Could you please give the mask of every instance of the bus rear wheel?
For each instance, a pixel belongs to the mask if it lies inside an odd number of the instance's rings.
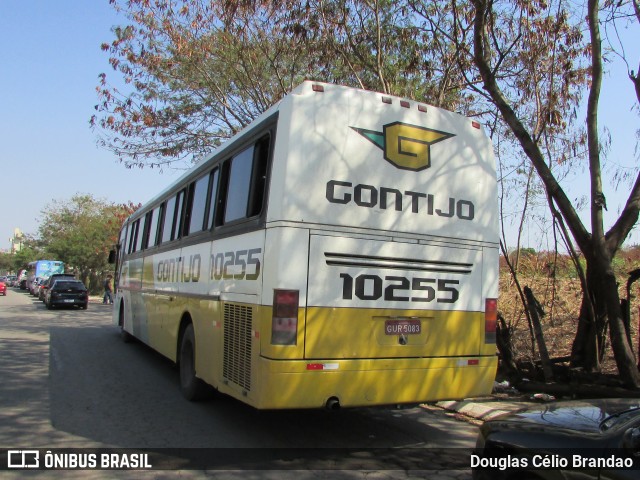
[[[192,324],[188,324],[183,334],[180,346],[179,364],[180,382],[181,391],[184,397],[190,401],[196,401],[205,398],[207,391],[207,386],[202,380],[196,377],[195,366],[195,337]]]

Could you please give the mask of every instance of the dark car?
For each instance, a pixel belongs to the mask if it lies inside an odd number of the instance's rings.
[[[41,286],[39,292],[39,299],[44,302],[46,298],[46,294],[47,290],[51,287],[56,280],[61,279],[76,279],[75,274],[67,274],[64,273],[60,274],[54,274],[47,278]]]
[[[474,480],[571,479],[640,479],[640,399],[604,399],[600,400],[557,402],[528,409],[487,421],[481,427],[471,464]]]
[[[49,309],[60,306],[78,306],[83,309],[87,309],[88,305],[88,291],[82,281],[71,279],[60,279],[55,281],[51,287],[47,291],[45,302],[46,307]]]

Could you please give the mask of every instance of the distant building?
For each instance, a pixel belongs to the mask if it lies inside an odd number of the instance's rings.
[[[15,228],[13,236],[9,239],[11,244],[11,253],[15,253],[21,250],[24,237],[24,235],[19,228]]]

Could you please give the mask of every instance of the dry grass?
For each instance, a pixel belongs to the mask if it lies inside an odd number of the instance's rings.
[[[546,313],[542,319],[544,337],[550,357],[556,358],[569,356],[577,328],[577,322],[582,298],[580,282],[575,273],[575,269],[567,258],[561,256],[554,264],[552,255],[542,254],[527,255],[521,259],[519,280],[522,287],[529,286]],[[516,358],[519,362],[531,362],[539,360],[538,348],[534,345],[531,333],[517,289],[509,274],[503,258],[501,264],[499,309],[503,316],[513,328],[513,345]],[[620,298],[626,298],[626,284],[629,272],[640,266],[640,256],[636,250],[621,253],[616,265],[616,271],[620,285]],[[632,286],[631,311],[632,337],[634,352],[638,353],[638,329],[640,302],[640,280]],[[607,344],[606,356],[603,366],[604,373],[616,373],[616,368],[611,349]]]

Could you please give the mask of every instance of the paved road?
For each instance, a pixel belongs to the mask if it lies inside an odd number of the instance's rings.
[[[218,469],[134,472],[137,478],[247,478],[250,468],[254,478],[421,478],[469,479],[468,469],[446,470],[448,454],[459,459],[474,446],[478,427],[446,417],[442,412],[419,407],[399,409],[381,408],[343,410],[338,412],[316,411],[289,411],[261,412],[225,396],[205,403],[190,403],[183,399],[178,388],[178,373],[173,364],[139,343],[124,344],[111,324],[110,307],[91,302],[88,310],[46,310],[42,303],[22,292],[9,289],[8,296],[0,299],[0,450],[23,448],[132,448],[166,453],[165,449],[192,449],[180,452],[178,460],[192,459],[201,454],[217,458]],[[129,478],[132,472],[64,470],[64,478]],[[2,478],[22,478],[28,473],[44,478],[60,477],[60,472],[0,471]]]

